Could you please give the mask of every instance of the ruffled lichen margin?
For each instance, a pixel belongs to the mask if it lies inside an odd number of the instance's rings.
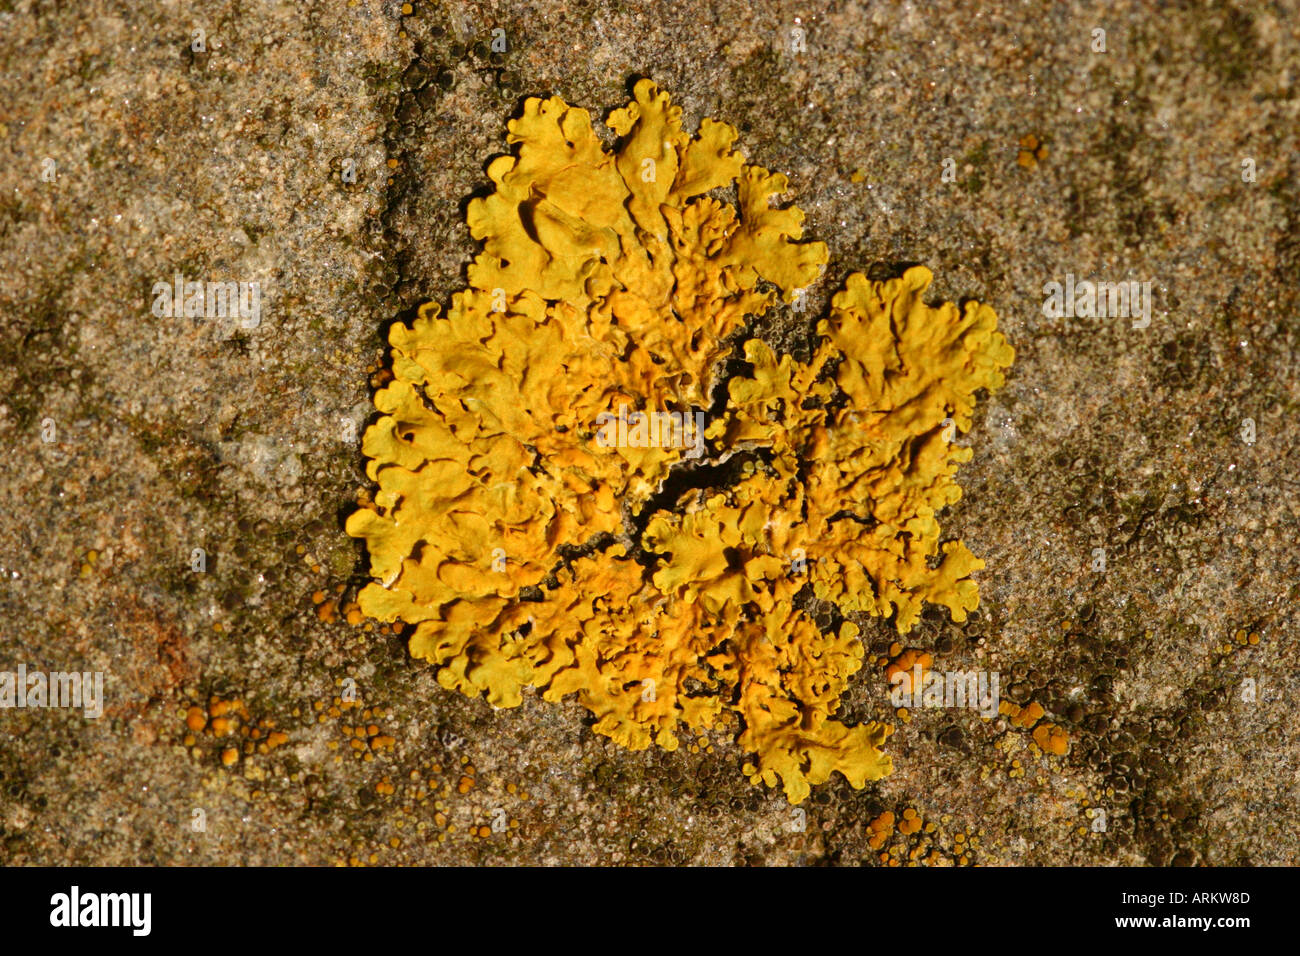
[[[743,161],[734,127],[706,118],[692,136],[666,93],[642,79],[629,105],[609,115],[618,146],[606,150],[585,112],[557,98],[527,100],[507,139],[517,148],[487,167],[495,191],[468,206],[470,233],[484,244],[446,314],[434,303],[390,331],[392,380],[374,396],[380,416],[362,439],[375,496],[347,521],[347,532],[366,541],[374,579],[358,596],[368,616],[410,625],[410,652],[434,665],[441,685],[512,708],[532,686],[549,702],[572,696],[595,717],[594,729],[631,748],[676,747],[683,728],[735,727],[751,781],[781,786],[794,803],[837,770],[856,788],[891,771],[881,746],[892,728],[873,722],[849,726],[833,718],[848,680],[864,662],[856,624],[823,630],[806,611],[813,597],[911,629],[925,602],[946,606],[958,622],[979,602],[970,574],[984,565],[960,542],[941,543],[936,514],[961,496],[954,471],[972,452],[951,439],[970,428],[975,392],[999,387],[1013,356],[988,305],[925,304],[931,272],[918,266],[885,283],[852,274],[817,327],[818,342],[807,364],[740,333],[782,297],[788,302],[817,278],[828,256],[824,243],[802,242],[802,211],[773,204],[788,188],[784,177]],[[656,504],[669,474],[699,468],[683,447],[612,447],[597,440],[603,415],[643,412],[711,413],[717,391],[727,398],[721,414],[709,414],[706,463],[732,463],[725,481],[697,483],[665,508]],[[722,381],[723,359],[743,357],[744,371]]]

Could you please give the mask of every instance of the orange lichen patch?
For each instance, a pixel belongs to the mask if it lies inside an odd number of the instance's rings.
[[[209,715],[214,718],[225,717],[239,717],[245,720],[249,720],[249,712],[244,702],[240,698],[224,699],[217,696],[212,696],[209,701],[208,710]]]
[[[1067,732],[1058,726],[1049,722],[1041,722],[1034,730],[1032,736],[1033,740],[1043,752],[1063,756],[1069,751],[1069,737]]]
[[[1236,644],[1241,647],[1258,645],[1260,641],[1260,635],[1256,632],[1248,632],[1244,629],[1237,629],[1232,637]],[[1234,649],[1231,644],[1225,643],[1222,648],[1223,653],[1229,653]]]
[[[194,703],[183,711],[188,732],[183,739],[184,746],[192,748],[194,757],[201,757],[204,751],[196,746],[202,736],[218,740],[241,734],[245,739],[242,745],[234,744],[222,747],[219,753],[219,760],[228,767],[237,762],[241,753],[250,756],[255,753],[265,755],[288,742],[288,734],[274,729],[275,721],[267,716],[254,721],[245,702],[238,698],[227,699],[213,694],[206,707]]]
[[[912,693],[917,674],[916,669],[919,665],[921,684],[916,688],[920,690],[924,685],[924,679],[933,664],[933,658],[929,652],[910,649],[900,652],[886,668],[885,676],[892,688],[897,675],[899,680],[898,686],[908,693]]]
[[[1044,708],[1036,702],[1032,702],[1022,707],[1013,702],[1004,700],[999,703],[999,713],[1009,717],[1014,726],[1024,729],[1031,729],[1045,714]]]
[[[384,796],[395,794],[395,788],[389,777],[384,777],[375,786],[376,792]]]
[[[931,273],[919,266],[886,283],[852,274],[817,327],[817,346],[806,364],[738,333],[781,299],[792,303],[828,260],[824,244],[801,241],[803,212],[782,200],[786,178],[745,162],[733,127],[707,118],[692,135],[665,92],[642,80],[629,104],[607,120],[620,141],[606,150],[587,113],[558,99],[528,99],[508,130],[516,151],[487,166],[494,190],[466,207],[470,232],[484,244],[446,313],[432,302],[389,331],[393,377],[374,396],[380,415],[362,439],[376,493],[348,518],[347,533],[366,541],[374,580],[357,595],[360,611],[379,621],[410,625],[410,653],[433,664],[441,685],[510,708],[533,686],[550,702],[572,695],[595,716],[594,730],[630,748],[675,747],[735,715],[752,782],[781,787],[793,803],[838,772],[856,788],[891,771],[882,747],[892,728],[874,721],[850,727],[833,716],[864,652],[852,621],[826,634],[803,609],[803,588],[847,611],[894,617],[900,633],[912,629],[925,602],[943,605],[958,622],[979,602],[970,574],[984,565],[959,541],[942,542],[936,515],[961,495],[953,476],[973,452],[951,440],[972,426],[975,393],[998,388],[1013,356],[988,305],[925,304]],[[625,410],[695,422],[714,411],[715,384],[741,350],[747,370],[726,382],[726,407],[691,443],[609,439]],[[713,465],[736,458],[721,487],[694,488],[671,502],[654,502],[669,475],[688,476],[705,452]],[[717,197],[734,188],[735,206]]]
[[[1030,702],[1012,721],[1017,725],[1026,728],[1032,727],[1043,717],[1045,712],[1043,707],[1036,702]]]
[[[923,825],[923,820],[915,809],[908,808],[903,811],[901,818],[898,822],[897,829],[900,834],[907,835],[913,834],[920,831]]]
[[[1034,134],[1027,134],[1019,140],[1019,150],[1016,162],[1023,168],[1032,170],[1037,167],[1038,163],[1044,160],[1048,153],[1046,145]]]
[[[895,818],[892,811],[885,811],[868,823],[868,828],[871,834],[868,838],[868,844],[872,849],[880,850],[894,833],[895,825]]]
[[[1043,720],[1046,712],[1041,705],[1033,701],[1022,707],[1010,701],[1003,700],[999,705],[999,713],[1010,718],[1011,725],[1021,729],[1032,730],[1032,739],[1043,752],[1063,756],[1069,751],[1069,736],[1066,730],[1053,723]],[[1013,761],[1009,775],[1013,777],[1025,775],[1019,761]]]
[[[355,713],[359,702],[334,698],[333,703],[327,706],[325,701],[316,702],[315,709],[322,712],[318,720],[322,722],[332,717],[345,721],[338,726],[339,732],[347,741],[351,751],[357,758],[365,762],[373,761],[378,756],[392,754],[396,744],[396,738],[385,732],[383,727],[375,721],[385,716],[384,708],[368,706],[360,711],[359,718],[363,723],[351,723],[352,718],[346,716],[347,712]],[[330,741],[330,748],[338,750],[338,741]],[[340,755],[336,760],[342,760]]]
[[[948,839],[941,824],[950,821],[947,816],[942,817],[940,822],[924,821],[920,813],[912,807],[902,810],[895,828],[895,815],[892,811],[881,814],[868,824],[867,842],[881,864],[888,866],[965,866],[971,864],[974,853],[980,842],[979,837],[970,831],[958,831]]]
[[[340,607],[339,597],[329,595],[326,591],[317,589],[311,596],[312,603],[316,606],[316,613],[319,620],[323,623],[334,623],[338,618]],[[345,589],[345,585],[335,585],[336,595],[341,595]],[[311,569],[313,573],[320,573],[321,569],[319,565],[312,565]],[[346,608],[353,605],[344,605],[344,612],[347,613]]]
[[[186,719],[186,724],[189,729],[195,733],[203,732],[207,725],[207,716],[201,707],[196,705],[188,708]]]

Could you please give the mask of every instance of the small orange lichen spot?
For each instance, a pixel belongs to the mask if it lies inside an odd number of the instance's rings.
[[[325,592],[318,590],[312,593],[311,599],[313,604],[318,605],[322,603],[326,598]]]
[[[1022,168],[1033,169],[1046,158],[1048,150],[1045,144],[1034,134],[1027,134],[1020,139],[1017,161]]]
[[[382,795],[392,795],[395,791],[395,787],[386,776],[376,784],[376,791]]]
[[[895,660],[886,668],[885,675],[891,686],[900,688],[904,693],[911,694],[917,677],[918,669],[921,683],[915,687],[918,693],[925,686],[925,674],[930,670],[933,660],[932,655],[928,652],[909,649],[895,656]]]
[[[457,789],[459,793],[467,793],[474,786],[474,778],[467,776],[462,776],[459,781]]]
[[[788,179],[744,160],[734,126],[708,118],[690,132],[668,94],[641,79],[630,103],[607,117],[617,142],[607,148],[588,114],[556,97],[527,99],[507,129],[512,151],[487,164],[491,190],[467,202],[467,223],[481,250],[468,269],[468,288],[389,328],[391,379],[373,395],[379,414],[361,443],[375,494],[347,518],[347,533],[366,542],[373,580],[356,597],[365,617],[405,627],[411,655],[430,662],[441,685],[500,707],[518,707],[530,687],[555,704],[574,694],[599,733],[630,749],[675,748],[733,715],[755,782],[782,789],[795,804],[837,773],[859,790],[893,768],[882,748],[893,728],[870,720],[850,726],[834,716],[865,654],[853,612],[891,619],[898,634],[909,633],[927,604],[942,606],[959,623],[979,604],[973,574],[985,566],[960,540],[945,540],[937,517],[962,494],[954,476],[974,451],[953,437],[974,427],[977,394],[998,389],[1014,356],[986,303],[927,304],[933,273],[918,265],[885,282],[852,273],[809,333],[813,345],[803,360],[746,335],[780,300],[802,311],[803,294],[830,258],[825,243],[803,241],[804,213],[786,199]],[[750,463],[667,501],[659,495],[695,463],[720,463],[743,451]],[[804,588],[843,611],[843,623],[826,630],[805,610]],[[626,536],[628,513],[641,531]]]
[[[1036,702],[1032,702],[1023,708],[1018,709],[1012,720],[1013,725],[1027,729],[1032,727],[1044,716],[1045,712],[1042,706]]]
[[[898,832],[908,835],[920,832],[923,822],[916,810],[911,808],[903,810],[902,818],[899,821],[897,826]]]
[[[347,623],[351,626],[356,626],[364,620],[364,614],[356,604],[352,603],[345,606],[344,610]]]
[[[201,732],[205,729],[207,722],[207,717],[203,709],[196,705],[189,708],[186,715],[186,724],[189,729],[195,733]]]
[[[1069,751],[1069,736],[1065,730],[1049,722],[1043,722],[1036,727],[1032,735],[1033,740],[1044,752],[1063,756]]]
[[[895,825],[895,817],[892,811],[885,811],[870,822],[868,828],[871,835],[867,838],[870,848],[880,850],[893,834]]]
[[[280,731],[273,731],[268,735],[266,743],[269,748],[273,749],[287,743],[289,738],[287,733]]]
[[[337,618],[337,602],[332,599],[325,601],[318,606],[317,611],[319,620],[325,623],[333,623]]]
[[[239,754],[236,748],[231,747],[223,750],[220,757],[222,764],[228,767],[237,762],[239,758]]]

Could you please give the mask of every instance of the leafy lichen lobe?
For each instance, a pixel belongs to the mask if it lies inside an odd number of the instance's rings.
[[[585,112],[558,99],[530,99],[508,129],[515,152],[489,164],[494,192],[469,204],[468,227],[484,246],[445,316],[434,303],[390,332],[393,380],[374,397],[381,416],[363,438],[375,500],[351,515],[346,530],[367,543],[374,578],[358,598],[367,615],[411,625],[410,652],[434,665],[443,686],[510,708],[531,685],[553,702],[571,694],[596,717],[594,729],[631,748],[676,747],[681,731],[736,726],[752,781],[779,784],[795,803],[838,770],[857,788],[889,772],[883,723],[845,724],[833,718],[848,680],[862,666],[863,648],[851,621],[826,634],[804,610],[810,594],[850,612],[893,617],[900,632],[910,630],[925,602],[946,606],[958,621],[979,602],[970,574],[984,565],[960,542],[941,542],[936,514],[961,495],[953,476],[972,451],[952,443],[953,432],[970,429],[976,390],[998,388],[1013,356],[988,305],[925,305],[931,273],[919,266],[886,283],[851,275],[817,328],[818,343],[808,364],[736,335],[747,322],[814,281],[828,258],[825,244],[802,241],[802,211],[771,205],[788,188],[784,177],[743,161],[732,126],[707,119],[690,135],[666,94],[643,79],[628,106],[610,114],[617,148],[605,149]],[[715,463],[749,451],[725,487],[687,490],[670,509],[652,503],[671,472],[692,466],[688,449],[671,443],[603,442],[600,423],[630,408],[691,418],[711,412],[721,363],[740,353],[749,369],[725,382],[725,405],[704,430]],[[734,186],[736,206],[715,197]]]

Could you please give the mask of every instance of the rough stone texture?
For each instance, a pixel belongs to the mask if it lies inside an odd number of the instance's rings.
[[[6,514],[0,522],[0,668],[103,670],[107,676],[104,719],[65,710],[0,710],[0,860],[13,863],[641,862],[878,864],[865,824],[882,811],[914,807],[935,830],[892,840],[890,850],[982,863],[1297,863],[1299,748],[1296,725],[1297,454],[1300,227],[1297,3],[1020,3],[1001,13],[977,4],[612,3],[416,5],[407,17],[396,3],[0,2],[0,434]],[[396,636],[320,619],[311,594],[364,583],[364,557],[340,526],[364,480],[356,441],[388,323],[427,298],[448,299],[474,250],[461,215],[522,96],[554,92],[602,117],[645,75],[675,94],[691,125],[707,114],[737,124],[749,159],[784,172],[832,262],[808,300],[814,317],[850,271],[885,277],[921,261],[936,273],[935,296],[990,301],[1018,354],[1006,389],[981,405],[961,500],[943,523],[986,561],[979,618],[959,626],[931,614],[905,644],[934,651],[939,669],[996,669],[1009,699],[1039,700],[1073,741],[1064,759],[1037,754],[1025,732],[957,710],[916,710],[888,742],[896,773],[863,791],[828,784],[798,813],[739,774],[743,755],[721,738],[709,753],[626,752],[587,731],[577,705],[498,711],[442,690]],[[151,288],[176,274],[262,282],[261,323],[154,317]],[[239,698],[290,735],[286,746],[223,766],[210,733],[185,746],[185,709],[214,695]],[[1043,284],[1066,277],[1153,282],[1153,320],[1045,318]],[[860,672],[844,705],[850,719],[891,716],[885,679],[874,665]],[[373,723],[395,743],[370,761],[356,755],[343,728]],[[808,322],[785,311],[759,332],[795,351],[806,346]],[[379,716],[329,715],[348,678]],[[877,654],[896,638],[888,622],[870,621],[863,637]],[[1022,136],[1046,142],[1041,162],[1019,165]],[[807,52],[790,51],[797,16],[806,30]],[[505,29],[509,51],[490,52],[493,28]],[[206,571],[191,571],[192,549],[206,550]]]

